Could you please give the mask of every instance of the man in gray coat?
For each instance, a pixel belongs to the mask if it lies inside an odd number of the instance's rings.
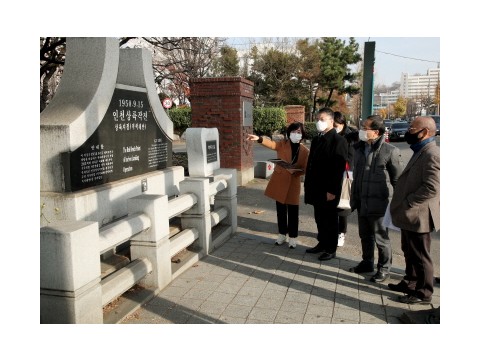
[[[374,272],[374,254],[376,245],[378,252],[377,273],[369,279],[374,282],[382,282],[389,278],[390,269],[392,265],[392,250],[388,230],[382,223],[389,200],[390,193],[388,182],[394,187],[403,169],[403,164],[399,149],[385,141],[385,127],[380,115],[370,115],[364,122],[359,132],[360,142],[355,145],[354,168],[351,201],[352,210],[357,210],[358,217],[359,235],[361,239],[362,251],[362,261],[356,266],[351,268],[350,272],[361,273]]]
[[[402,303],[413,304],[430,304],[433,291],[434,269],[430,251],[431,240],[430,233],[434,230],[438,231],[440,227],[440,151],[435,142],[436,124],[432,117],[416,117],[404,137],[414,153],[397,182],[390,206],[393,224],[401,229],[401,244],[405,259],[405,276],[399,284],[387,284],[390,289],[407,294],[398,298]]]

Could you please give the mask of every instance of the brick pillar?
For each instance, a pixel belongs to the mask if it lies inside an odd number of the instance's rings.
[[[305,107],[301,105],[288,105],[284,107],[284,108],[287,114],[287,124],[290,124],[294,122],[299,122],[304,123],[305,119]]]
[[[233,168],[237,170],[237,184],[244,185],[254,178],[253,157],[253,150],[252,143],[246,139],[248,133],[253,133],[253,82],[240,77],[226,77],[222,78],[199,78],[190,80],[192,127],[218,128],[219,134],[220,168]]]

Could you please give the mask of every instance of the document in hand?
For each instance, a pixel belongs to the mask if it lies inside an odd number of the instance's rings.
[[[267,160],[288,170],[290,173],[299,172],[303,172],[303,170],[301,169],[296,168],[295,166],[281,159],[280,159],[276,158],[278,159],[271,159]]]

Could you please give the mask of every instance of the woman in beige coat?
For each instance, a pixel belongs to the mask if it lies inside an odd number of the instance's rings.
[[[276,201],[277,221],[279,234],[275,244],[280,245],[288,240],[290,248],[295,248],[298,235],[299,205],[300,192],[301,188],[301,176],[305,173],[309,151],[300,141],[305,138],[305,133],[303,123],[295,122],[288,126],[286,139],[279,141],[273,141],[265,137],[249,134],[247,139],[261,143],[264,146],[276,151],[278,160],[276,163],[273,173],[265,191],[265,195]]]

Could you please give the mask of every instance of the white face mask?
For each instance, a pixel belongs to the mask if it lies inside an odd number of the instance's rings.
[[[366,142],[368,141],[367,132],[366,130],[361,130],[363,129],[359,130],[359,140]]]
[[[302,138],[302,134],[298,133],[292,133],[294,132],[290,133],[290,139],[292,143],[299,143]]]
[[[337,127],[335,128],[335,129],[337,133],[339,133],[344,129]]]
[[[328,126],[327,122],[325,121],[318,120],[316,124],[316,127],[319,132],[322,132],[326,130]]]

